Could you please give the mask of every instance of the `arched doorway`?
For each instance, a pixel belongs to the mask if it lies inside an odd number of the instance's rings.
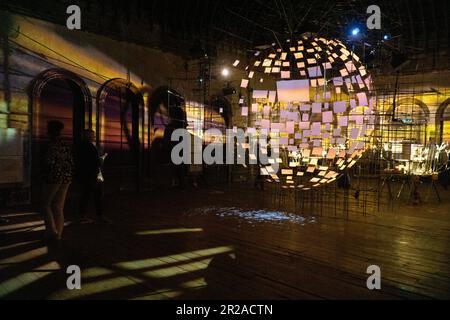
[[[442,143],[450,143],[450,99],[448,99],[441,105],[437,112],[436,117],[436,128],[439,128],[439,142]]]
[[[107,82],[99,89],[97,97],[97,115],[96,119],[97,144],[104,153],[108,153],[104,168],[104,173],[107,184],[110,190],[135,190],[140,188],[140,183],[139,176],[141,161],[140,159],[144,133],[142,120],[144,111],[143,104],[143,98],[137,87],[123,79],[114,79]]]
[[[32,115],[32,132],[31,155],[32,159],[31,164],[31,179],[32,201],[36,201],[39,196],[40,185],[41,161],[48,140],[47,135],[47,123],[52,120],[60,121],[65,125],[62,134],[63,139],[70,145],[76,145],[81,140],[84,129],[89,126],[91,119],[92,98],[89,89],[83,80],[75,74],[66,70],[56,69],[51,69],[42,73],[32,82],[30,94]]]

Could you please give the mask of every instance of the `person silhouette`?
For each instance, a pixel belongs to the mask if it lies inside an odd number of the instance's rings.
[[[60,241],[62,237],[64,226],[64,208],[67,194],[73,178],[74,163],[72,150],[61,138],[61,133],[64,128],[64,123],[57,121],[50,121],[48,124],[48,135],[50,139],[47,150],[43,159],[43,172],[42,211],[44,216],[46,228],[46,239]]]

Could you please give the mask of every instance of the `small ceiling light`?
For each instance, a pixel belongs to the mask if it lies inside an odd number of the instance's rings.
[[[361,31],[360,28],[354,28],[351,33],[352,33],[353,36],[357,36],[359,35]]]
[[[231,74],[230,73],[229,69],[225,68],[223,68],[221,73],[223,77],[227,77]]]

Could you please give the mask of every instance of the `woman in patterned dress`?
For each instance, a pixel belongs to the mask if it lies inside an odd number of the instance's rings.
[[[48,124],[48,133],[50,140],[47,151],[44,158],[43,168],[44,178],[42,208],[45,219],[46,229],[46,238],[50,240],[61,240],[64,227],[64,209],[67,193],[71,183],[72,183],[74,163],[72,149],[61,140],[61,132],[64,128],[64,124],[58,121],[50,121]]]

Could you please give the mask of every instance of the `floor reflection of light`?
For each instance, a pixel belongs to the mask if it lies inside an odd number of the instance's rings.
[[[206,259],[192,263],[184,264],[171,267],[163,268],[150,271],[143,272],[144,275],[153,278],[165,278],[177,276],[189,273],[203,270],[207,268],[209,263],[211,262],[212,258],[210,259]]]
[[[26,246],[31,244],[41,242],[38,240],[34,240],[36,241],[32,241],[17,243],[12,245],[0,247],[0,252],[6,250],[8,250],[23,247],[21,246]]]
[[[276,223],[285,222],[290,222],[297,223],[302,225],[316,223],[316,217],[309,217],[305,218],[297,214],[293,214],[281,211],[261,210],[246,210],[239,208],[232,207],[230,208],[219,208],[212,207],[199,209],[193,214],[209,215],[211,214],[221,217],[219,218],[232,217],[236,217],[241,218],[249,222],[272,222]]]
[[[25,252],[15,256],[6,258],[7,259],[0,260],[0,270],[6,266],[6,267],[10,264],[17,264],[27,262],[43,256],[47,254],[47,248],[45,247],[41,247],[36,249]]]
[[[16,231],[19,229],[24,229],[20,231],[23,231],[28,228],[33,229],[34,227],[43,226],[43,222],[41,221],[38,221],[34,222],[30,222],[18,224],[9,225],[5,226],[0,226],[0,232]]]
[[[160,290],[153,292],[151,292],[143,296],[136,297],[130,300],[155,300],[172,299],[176,298],[182,295],[184,293],[183,292],[175,290],[168,289],[166,290]]]
[[[13,293],[40,280],[46,277],[51,274],[53,269],[55,269],[55,265],[54,261],[49,263],[45,264],[36,268],[29,272],[25,272],[13,278],[7,280],[1,283],[0,284],[0,297],[4,297]],[[45,271],[38,271],[43,270]]]
[[[116,266],[124,269],[131,270],[136,270],[148,268],[153,267],[157,267],[166,265],[170,263],[169,261],[178,262],[182,262],[189,261],[196,258],[203,257],[212,256],[225,253],[232,252],[234,248],[227,246],[219,247],[207,249],[192,251],[183,253],[160,257],[145,259],[132,261],[128,261],[117,263]]]
[[[187,289],[194,289],[207,286],[207,284],[204,278],[200,278],[194,280],[185,282],[181,284],[181,287]]]
[[[40,215],[40,213],[32,212],[30,213],[17,213],[11,214],[1,215],[1,217],[6,218],[20,217],[24,217]]]
[[[98,278],[96,277],[108,276],[114,274],[114,271],[113,271],[109,269],[98,267],[92,267],[94,268],[90,268],[83,270],[82,271],[82,278],[85,279]]]
[[[116,290],[127,287],[132,287],[137,285],[137,282],[128,278],[119,276],[119,277],[92,282],[86,283],[81,281],[81,290],[69,290],[65,289],[55,292],[48,298],[53,299],[76,299],[102,293],[106,293],[110,291]]]
[[[201,228],[190,228],[192,229],[184,228],[177,228],[179,229],[174,229],[156,230],[152,230],[139,232],[135,233],[140,236],[151,235],[158,235],[169,234],[188,233],[203,232],[203,229]]]

